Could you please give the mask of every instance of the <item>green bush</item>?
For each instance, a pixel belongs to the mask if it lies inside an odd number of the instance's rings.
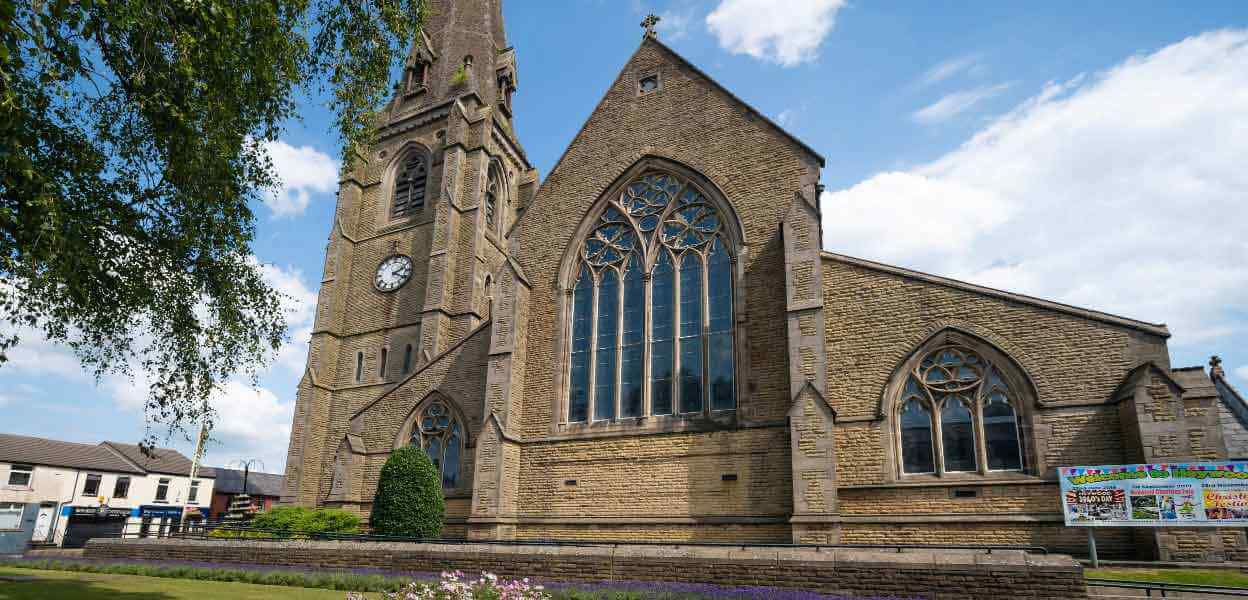
[[[423,450],[415,446],[405,446],[393,452],[382,469],[370,519],[373,531],[378,534],[427,538],[436,538],[441,532],[445,507],[439,472]]]
[[[248,529],[261,530],[268,533],[275,533],[280,536],[306,537],[312,535],[329,533],[346,534],[359,533],[361,522],[360,516],[338,509],[312,509],[304,507],[276,507],[258,514],[244,526]],[[258,536],[236,536],[240,537],[260,537]]]
[[[241,529],[232,529],[227,526],[222,528],[214,529],[207,535],[212,538],[234,539],[238,538],[253,539],[269,539],[277,537],[273,533],[261,531],[253,531]]]

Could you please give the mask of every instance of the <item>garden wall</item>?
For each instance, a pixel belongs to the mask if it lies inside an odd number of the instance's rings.
[[[92,539],[84,552],[88,559],[200,561],[332,569],[372,568],[404,573],[435,573],[446,570],[489,571],[507,577],[527,577],[566,581],[650,581],[704,583],[726,586],[771,586],[870,596],[890,595],[938,600],[1040,599],[1059,600],[1088,598],[1082,567],[1067,555],[1029,555],[1019,551],[984,552],[933,550],[894,552],[861,549],[618,545],[531,545],[229,540],[133,539]]]

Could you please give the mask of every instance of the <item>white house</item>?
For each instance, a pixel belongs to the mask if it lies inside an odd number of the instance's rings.
[[[21,551],[27,543],[78,547],[91,537],[117,535],[123,532],[141,535],[164,535],[185,519],[191,523],[202,518],[211,501],[213,481],[211,470],[191,481],[191,460],[174,450],[159,448],[146,455],[135,445],[110,442],[92,445],[0,433],[0,553]]]

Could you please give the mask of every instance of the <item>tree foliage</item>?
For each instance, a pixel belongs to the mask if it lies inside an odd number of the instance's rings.
[[[278,183],[265,148],[297,114],[299,94],[328,94],[344,156],[352,157],[371,140],[373,117],[388,93],[390,76],[419,30],[425,10],[421,0],[0,0],[0,365],[23,333],[68,345],[92,374],[140,374],[150,383],[147,416],[174,429],[199,418],[211,419],[210,395],[215,386],[239,372],[254,377],[286,335],[280,296],[262,277],[262,267],[251,254],[255,216],[251,208]]]
[[[416,446],[405,446],[394,451],[383,466],[370,515],[370,524],[374,532],[386,535],[406,536],[424,538],[436,538],[441,532],[445,507],[439,471],[422,449]]]

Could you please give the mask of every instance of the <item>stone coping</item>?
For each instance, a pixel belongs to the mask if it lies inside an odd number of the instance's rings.
[[[300,563],[309,560],[313,554],[347,555],[361,553],[375,555],[436,555],[447,560],[472,559],[487,555],[501,558],[514,557],[613,562],[680,559],[684,561],[727,563],[779,564],[789,567],[800,565],[831,567],[912,570],[1003,571],[1031,571],[1082,573],[1083,566],[1068,555],[1031,554],[1021,550],[1001,550],[985,551],[924,549],[882,550],[822,547],[817,548],[732,546],[592,544],[526,544],[378,542],[280,540],[98,539],[88,541],[86,557],[120,551],[139,546],[176,547],[182,549],[215,549],[219,552],[240,551],[254,556],[257,551],[271,551],[276,546],[301,556]]]

